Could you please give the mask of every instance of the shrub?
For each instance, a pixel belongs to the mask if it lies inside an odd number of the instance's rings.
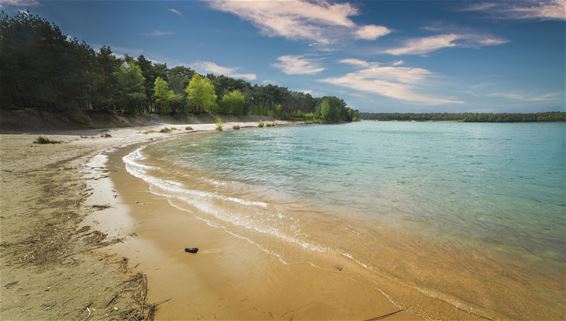
[[[258,124],[259,129],[260,128],[263,128],[265,125],[263,121],[264,120],[260,120]]]
[[[32,143],[39,144],[57,144],[61,143],[61,141],[51,140],[51,139],[40,136]]]
[[[188,126],[184,128],[186,129],[184,130],[188,131],[192,131],[194,129],[192,127]]]
[[[235,130],[240,130],[240,125],[239,124],[235,124],[235,126],[234,124],[232,128]]]
[[[216,130],[218,131],[222,131],[223,129],[223,122],[222,118],[221,118],[217,116],[216,119]]]
[[[111,138],[112,136],[110,134],[106,133],[102,135],[101,136],[101,137],[106,138]]]
[[[162,129],[158,132],[163,133],[168,133],[172,131],[170,128],[166,127]]]

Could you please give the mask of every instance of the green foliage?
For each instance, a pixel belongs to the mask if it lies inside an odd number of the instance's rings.
[[[217,98],[216,94],[214,90],[214,86],[210,80],[201,76],[198,74],[194,74],[186,89],[187,98],[190,110],[195,113],[201,113],[205,112],[212,113],[216,112],[217,102]]]
[[[40,136],[32,143],[37,144],[57,144],[61,143],[61,141],[53,140]]]
[[[533,113],[529,114],[517,113],[439,113],[361,113],[361,119],[372,120],[389,121],[393,120],[398,121],[447,121],[470,122],[533,122],[556,121],[566,121],[566,112],[545,112],[543,113]]]
[[[235,124],[235,126],[234,124],[232,128],[235,130],[240,130],[240,125],[239,124]]]
[[[258,123],[258,127],[261,128],[263,128],[265,125],[264,121],[262,120],[261,119]]]
[[[158,132],[163,133],[169,133],[173,130],[167,127],[164,128],[163,128]]]
[[[329,103],[327,99],[323,100],[319,106],[320,114],[320,119],[324,121],[330,121],[331,115],[331,108]]]
[[[167,114],[171,113],[171,103],[177,99],[177,96],[174,91],[169,89],[168,83],[163,79],[161,77],[157,77],[154,82],[153,95],[155,99],[155,104],[158,111],[162,114]]]
[[[223,76],[200,75],[188,67],[180,66],[169,68],[164,64],[154,63],[142,55],[136,58],[128,56],[118,58],[110,48],[105,46],[96,51],[86,43],[70,38],[55,25],[38,16],[26,13],[10,16],[4,11],[0,11],[0,108],[21,109],[31,107],[47,109],[64,109],[98,111],[112,111],[120,113],[219,113],[237,115],[260,115],[291,120],[309,120],[316,122],[321,116],[319,106],[324,98],[328,101],[330,109],[325,115],[324,122],[339,122],[354,118],[355,112],[347,108],[341,99],[334,97],[317,98],[305,93],[293,91],[281,86],[252,84],[246,81]]]
[[[141,69],[134,61],[130,60],[122,64],[114,74],[117,84],[116,101],[124,112],[132,113],[143,112],[143,104],[145,100],[145,91],[144,87],[145,79],[143,76]]]
[[[216,130],[218,131],[222,131],[223,129],[223,122],[222,118],[221,118],[218,116],[216,116]]]
[[[244,111],[245,101],[245,96],[238,90],[233,90],[226,94],[222,97],[220,113],[224,114],[237,115],[243,115]]]
[[[194,130],[192,127],[189,126],[185,127],[186,132],[187,131],[191,131]]]

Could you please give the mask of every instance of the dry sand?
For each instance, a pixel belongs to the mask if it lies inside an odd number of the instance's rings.
[[[109,246],[123,242],[123,235],[109,235],[92,224],[86,224],[95,213],[104,208],[87,203],[87,199],[93,192],[88,185],[108,175],[106,170],[100,168],[92,170],[85,166],[94,156],[121,146],[165,138],[187,133],[186,126],[191,126],[195,130],[214,130],[215,124],[203,124],[171,125],[162,125],[106,130],[86,130],[51,133],[45,136],[63,143],[41,145],[32,143],[39,134],[0,134],[0,170],[2,182],[0,186],[0,250],[1,300],[0,315],[3,320],[27,320],[31,319],[52,320],[92,320],[101,319],[130,320],[152,319],[156,306],[147,303],[147,278],[141,269],[133,269],[128,259],[106,250]],[[167,133],[158,132],[165,127],[178,129]],[[239,123],[243,127],[257,125],[254,123]],[[231,128],[233,123],[226,123],[224,128]],[[104,194],[109,191],[102,190],[96,194]]]

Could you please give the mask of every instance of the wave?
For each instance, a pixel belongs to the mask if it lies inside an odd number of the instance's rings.
[[[170,205],[182,211],[192,213],[189,209],[177,204],[177,201],[196,209],[198,213],[202,213],[220,221],[250,231],[273,237],[284,242],[297,245],[309,251],[339,255],[368,271],[403,286],[409,287],[425,296],[443,301],[461,310],[479,317],[489,319],[494,318],[491,312],[456,297],[431,289],[408,283],[358,259],[348,252],[341,250],[318,245],[282,231],[274,226],[283,226],[295,230],[301,230],[288,225],[293,225],[293,221],[283,221],[287,218],[282,213],[264,212],[270,208],[269,203],[221,195],[204,191],[191,189],[179,182],[152,176],[149,171],[162,171],[158,168],[141,163],[147,159],[142,152],[145,147],[140,147],[122,158],[128,173],[144,181],[150,185],[149,189],[152,194],[166,198]],[[211,227],[218,228],[235,237],[245,241],[255,246],[263,252],[273,256],[283,264],[288,265],[288,260],[282,255],[276,251],[269,249],[250,238],[239,233],[234,229],[196,214],[195,218],[201,220]],[[216,206],[213,202],[227,202],[245,207],[237,213],[230,213],[221,206]],[[390,302],[399,307],[398,303],[382,290],[377,288]],[[257,214],[255,219],[245,213],[258,211],[265,211]],[[262,223],[259,218],[268,219]],[[276,220],[269,221],[269,218]]]
[[[219,220],[247,230],[271,236],[283,241],[301,246],[302,248],[316,252],[328,252],[329,249],[300,239],[278,229],[273,225],[287,226],[283,213],[263,212],[258,212],[257,209],[261,210],[268,209],[269,205],[265,202],[248,200],[204,191],[191,189],[179,182],[160,178],[150,175],[149,171],[157,171],[161,169],[141,163],[146,159],[142,152],[144,147],[140,147],[122,158],[128,173],[143,180],[150,185],[150,193],[167,198],[171,204],[171,200],[178,201],[190,206],[200,212],[210,215]],[[221,206],[217,206],[214,202],[228,202],[243,206],[242,213],[232,213],[227,211]],[[260,219],[266,220],[265,224],[261,224]],[[254,213],[257,218],[255,220],[250,213]],[[292,223],[291,228],[298,230]],[[240,234],[236,236],[243,238]],[[284,260],[279,256],[279,260]]]

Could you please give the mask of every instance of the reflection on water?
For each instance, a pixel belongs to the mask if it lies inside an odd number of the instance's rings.
[[[344,257],[373,272],[409,286],[426,295],[438,297],[448,302],[512,317],[561,316],[564,296],[565,226],[564,136],[566,124],[494,124],[362,122],[348,125],[306,126],[192,135],[140,149],[124,158],[128,171],[149,183],[153,193],[167,197],[171,204],[254,244],[288,264],[305,258],[288,249],[293,246],[311,251]]]

